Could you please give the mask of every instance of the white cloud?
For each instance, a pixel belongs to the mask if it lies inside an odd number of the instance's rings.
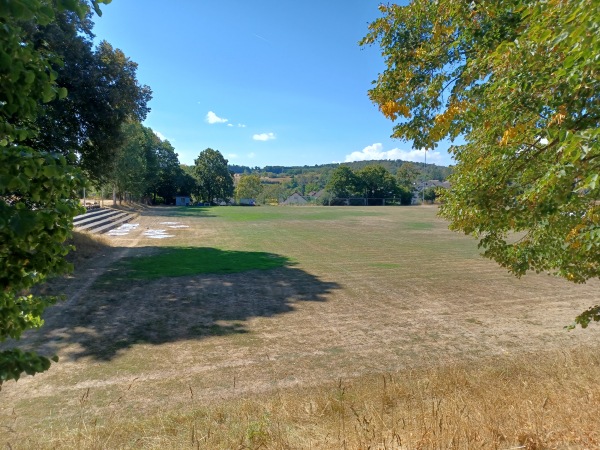
[[[238,155],[234,153],[229,153],[228,155],[227,153],[227,158],[230,159],[237,159],[238,157]]]
[[[211,124],[224,123],[228,122],[228,119],[222,118],[217,116],[213,111],[209,111],[207,114],[205,119],[207,123]]]
[[[153,130],[154,134],[162,141],[164,141],[168,139],[161,133],[159,131]]]
[[[265,141],[272,140],[276,138],[274,134],[275,133],[270,132],[269,133],[255,134],[252,136],[253,140],[261,141]]]
[[[240,128],[246,128],[246,125],[244,124],[238,123],[237,127],[238,126]]]
[[[229,127],[233,127],[233,124],[229,123],[226,125]]]
[[[250,153],[246,156],[251,159],[255,158],[256,154],[253,152]]]
[[[383,150],[383,145],[380,143],[374,143],[360,151],[356,151],[346,156],[345,162],[373,160],[394,160],[399,159],[405,161],[424,162],[425,153],[425,149],[415,150],[403,150],[396,148],[386,151]],[[427,161],[432,163],[441,161],[442,156],[438,151],[427,151]]]

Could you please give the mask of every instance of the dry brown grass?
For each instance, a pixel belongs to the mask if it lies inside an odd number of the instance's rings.
[[[188,401],[176,410],[154,408],[146,411],[132,410],[130,400],[143,386],[143,380],[122,385],[117,397],[109,399],[97,398],[94,388],[85,390],[77,400],[75,417],[68,424],[53,420],[43,433],[32,433],[18,414],[4,411],[2,443],[14,449],[43,448],[152,448],[259,449],[434,449],[509,448],[538,449],[563,448],[600,448],[600,430],[597,425],[600,414],[600,353],[595,348],[496,358],[473,364],[456,364],[332,381],[326,385],[278,390],[264,394],[235,395],[235,384],[230,385],[231,397],[207,402],[198,399],[192,386],[179,387]]]
[[[478,255],[475,242],[449,231],[432,208],[313,208],[229,208],[191,209],[153,208],[140,217],[138,230],[126,236],[107,237],[109,244],[62,285],[69,300],[48,310],[44,329],[26,336],[22,344],[62,358],[46,373],[4,385],[0,397],[0,446],[9,443],[14,448],[522,448],[593,448],[597,446],[598,388],[598,327],[566,333],[562,327],[598,296],[598,282],[577,287],[544,275],[516,279]],[[120,257],[155,254],[162,246],[195,245],[244,252],[267,252],[286,257],[294,263],[284,268],[224,275],[211,274],[109,283],[103,277]],[[145,231],[163,228],[174,237],[158,240],[146,237]],[[168,228],[173,220],[189,228]]]
[[[74,231],[72,237],[66,241],[65,245],[72,245],[76,248],[68,254],[67,259],[75,265],[79,265],[92,258],[106,251],[106,247],[110,245],[110,240],[103,235],[94,234]]]

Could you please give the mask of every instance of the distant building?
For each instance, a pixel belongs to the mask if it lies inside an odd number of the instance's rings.
[[[311,199],[315,200],[319,198],[325,193],[325,189],[322,189],[318,191],[313,191],[308,194],[308,197]]]
[[[187,206],[191,205],[191,201],[189,196],[177,196],[175,197],[176,201],[176,206]]]
[[[282,205],[304,205],[308,203],[308,201],[302,196],[297,192],[293,192],[295,193],[290,196],[286,199],[286,200],[282,202]]]
[[[440,187],[448,189],[451,185],[450,182],[446,181],[443,182],[438,180],[429,180],[427,181],[419,182],[417,185],[417,191],[421,191],[430,187]]]

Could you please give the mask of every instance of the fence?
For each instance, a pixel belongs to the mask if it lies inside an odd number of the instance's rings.
[[[330,206],[398,206],[402,204],[400,198],[365,198],[359,197],[357,198],[331,198],[322,204]]]

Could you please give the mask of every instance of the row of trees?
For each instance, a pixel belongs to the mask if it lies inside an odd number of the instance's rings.
[[[376,199],[386,199],[397,198],[402,205],[410,205],[416,189],[415,183],[419,175],[418,169],[412,163],[404,163],[397,172],[395,178],[383,165],[370,165],[358,170],[353,170],[345,165],[341,165],[333,171],[326,188],[333,198],[347,198],[358,197]]]
[[[178,156],[173,147],[168,141],[163,141],[149,128],[142,125],[138,122],[130,122],[123,126],[124,141],[113,162],[113,170],[105,178],[105,182],[101,184],[108,190],[112,190],[117,197],[122,198],[126,192],[130,197],[148,202],[156,203],[163,202],[169,204],[174,203],[175,196],[179,194],[186,194],[194,190],[196,182],[193,176],[181,167]]]
[[[238,202],[242,199],[256,199],[264,189],[260,177],[256,174],[245,174],[240,176],[236,186],[234,182],[234,174],[228,166],[228,162],[218,150],[208,148],[201,152],[195,161],[195,165],[191,168],[186,168],[187,172],[192,176],[194,183],[190,191],[199,199],[205,202],[213,202],[217,200],[222,200],[227,201],[233,198]]]
[[[302,176],[308,178],[308,183],[317,179],[323,179],[327,180],[331,174],[339,165],[338,163],[332,163],[308,166],[310,165],[298,166],[276,166],[252,167],[236,165],[230,165],[230,170],[237,174],[251,173],[258,174],[262,177],[275,178],[288,178],[292,177],[300,180]],[[442,181],[446,180],[452,171],[452,167],[438,166],[435,164],[427,164],[415,161],[414,166],[419,169],[419,180],[429,180],[434,179]],[[390,173],[395,174],[405,162],[401,160],[371,160],[369,161],[363,161],[345,162],[343,164],[354,170],[358,170],[370,165],[377,164],[386,168]]]
[[[313,172],[296,174],[286,182],[266,181],[257,173],[234,173],[227,161],[219,151],[208,148],[199,154],[193,167],[183,167],[192,179],[187,185],[196,199],[205,202],[234,199],[237,203],[242,199],[253,199],[263,204],[277,202],[296,192],[307,197],[312,192],[324,189],[328,192],[325,198],[329,205],[329,199],[346,199],[359,197],[365,199],[394,199],[402,205],[410,205],[417,189],[417,181],[423,180],[423,174],[419,166],[406,161],[399,167],[394,175],[381,164],[366,165],[355,171],[348,165],[337,165],[335,169],[327,173],[327,178]],[[436,191],[430,187],[424,191],[424,200],[433,201],[436,197]],[[237,183],[233,182],[237,176]]]
[[[120,162],[130,136],[149,111],[147,104],[151,97],[151,88],[139,84],[136,77],[137,65],[107,42],[102,42],[95,48],[92,43],[92,8],[100,15],[99,4],[110,0],[11,0],[0,5],[0,195],[0,334],[0,342],[9,338],[18,339],[24,330],[42,326],[41,315],[45,307],[57,301],[56,297],[36,295],[29,289],[51,276],[72,270],[64,257],[71,248],[63,243],[70,236],[73,216],[80,212],[79,193],[88,179],[101,184],[120,177],[115,170]],[[15,348],[0,351],[0,386],[5,380],[18,379],[23,372],[30,374],[46,370],[50,364],[50,358]]]
[[[219,151],[208,148],[199,154],[194,166],[184,168],[192,179],[187,185],[196,199],[204,202],[227,201],[233,198],[238,202],[242,199],[254,199],[261,203],[277,202],[295,192],[305,195],[313,191],[308,191],[309,187],[316,191],[323,189],[327,191],[327,198],[343,199],[360,197],[366,199],[394,199],[402,205],[410,205],[417,187],[416,182],[423,177],[421,171],[416,165],[409,162],[403,163],[394,176],[383,165],[375,164],[367,165],[355,171],[347,165],[339,165],[330,173],[327,181],[313,174],[298,174],[285,183],[264,182],[257,173],[237,174],[237,184],[234,183],[235,175],[228,165],[228,162]],[[434,189],[428,189],[425,193],[425,200],[434,200],[436,195]],[[304,183],[303,189],[299,189],[300,183]]]

